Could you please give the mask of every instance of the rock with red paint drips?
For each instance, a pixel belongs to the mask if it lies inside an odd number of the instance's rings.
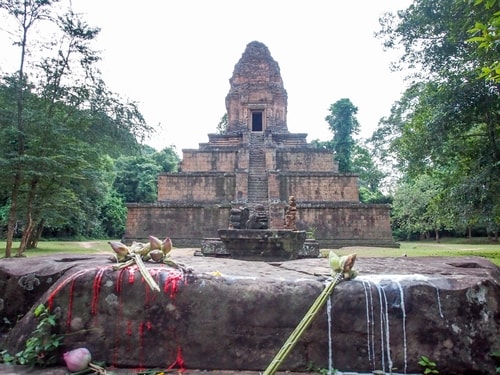
[[[3,316],[16,323],[0,346],[12,354],[21,350],[37,325],[37,319],[26,303],[31,300],[31,306],[46,304],[56,315],[55,333],[64,337],[64,348],[88,348],[95,361],[122,368],[194,368],[236,370],[262,370],[267,366],[324,288],[331,273],[328,258],[304,259],[273,263],[187,256],[175,251],[171,259],[189,266],[194,272],[186,274],[163,263],[145,262],[148,271],[160,287],[160,293],[151,290],[135,266],[114,271],[105,254],[74,258],[68,255],[0,260],[0,296]],[[327,367],[330,343],[335,367],[342,371],[372,372],[390,364],[399,372],[418,373],[420,369],[415,353],[424,353],[437,362],[441,373],[466,373],[487,374],[495,372],[494,361],[488,354],[497,347],[500,334],[500,269],[482,257],[443,258],[379,258],[359,257],[356,261],[357,278],[337,284],[331,299],[330,319],[325,306],[310,325],[280,369],[298,371],[313,363],[320,367]]]

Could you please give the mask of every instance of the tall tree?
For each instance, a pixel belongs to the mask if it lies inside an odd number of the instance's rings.
[[[412,234],[416,233],[424,236],[428,236],[430,232],[434,232],[437,240],[439,240],[439,230],[443,228],[441,217],[436,210],[438,206],[437,201],[440,195],[441,188],[437,180],[428,175],[423,174],[410,181],[406,181],[401,184],[394,195],[394,208],[392,214],[392,218],[399,230],[406,234],[408,240]]]
[[[10,258],[12,250],[12,244],[17,221],[17,211],[19,190],[22,184],[23,174],[22,160],[25,153],[25,112],[24,108],[25,98],[25,92],[27,89],[25,71],[26,58],[29,52],[29,48],[30,32],[37,23],[43,21],[50,19],[50,6],[58,1],[42,0],[34,0],[21,2],[13,0],[2,0],[0,3],[0,8],[6,11],[17,23],[17,37],[14,42],[20,47],[20,55],[17,78],[14,82],[15,95],[16,99],[15,128],[17,148],[16,152],[17,154],[13,163],[13,169],[12,187],[10,193],[10,207],[8,215],[8,227],[7,232],[5,256]]]
[[[167,173],[172,172],[176,172],[178,168],[180,162],[180,158],[176,152],[175,146],[171,146],[163,149],[159,152],[154,152],[151,157],[161,169],[161,172],[165,172]]]
[[[100,167],[107,154],[122,155],[120,148],[127,150],[136,147],[137,141],[151,130],[145,123],[135,103],[124,103],[106,88],[96,66],[100,56],[89,46],[100,30],[91,27],[70,10],[63,14],[59,14],[51,1],[5,1],[0,3],[1,8],[21,23],[21,60],[24,64],[29,43],[25,19],[47,21],[50,25],[59,27],[58,38],[29,56],[34,58],[29,72],[25,72],[24,67],[13,77],[7,77],[4,82],[8,89],[12,88],[18,92],[17,111],[3,110],[6,116],[2,116],[2,134],[14,134],[16,148],[1,151],[14,172],[11,179],[6,254],[11,257],[12,239],[19,220],[23,223],[23,232],[17,255],[21,255],[25,249],[49,218],[60,217],[64,204],[54,204],[50,207],[44,203],[57,197],[64,198],[73,208],[68,220],[78,212],[85,212],[89,216],[97,217],[98,199],[89,199],[88,194],[99,194],[107,189],[97,189],[103,178]],[[38,42],[34,36],[32,43]]]
[[[500,58],[499,54],[500,30],[500,12],[497,10],[500,3],[498,0],[474,0],[475,7],[470,17],[475,20],[474,27],[469,30],[472,36],[468,41],[477,45],[478,53],[482,55],[483,64],[479,66],[480,72],[480,77],[500,82]]]
[[[134,156],[124,156],[117,159],[115,163],[115,170],[116,176],[113,183],[113,187],[126,203],[137,202],[155,202],[157,199],[157,186],[158,174],[163,173],[176,172],[180,160],[175,151],[175,147],[171,146],[166,148],[159,152],[153,151],[146,147],[142,155]]]
[[[376,159],[370,149],[359,142],[357,142],[353,148],[352,159],[352,172],[358,174],[359,178],[359,187],[360,201],[364,203],[390,203],[390,198],[381,192],[381,183],[386,174],[379,168],[375,161]]]
[[[390,117],[384,120],[372,139],[380,145],[384,142],[389,146],[384,149],[394,157],[403,173],[407,175],[409,181],[415,181],[418,176],[424,174],[431,176],[437,185],[447,187],[440,194],[439,204],[449,206],[439,208],[443,223],[450,219],[450,212],[465,212],[458,207],[467,204],[452,192],[464,184],[482,186],[481,214],[494,218],[496,227],[500,227],[500,218],[497,214],[499,205],[500,154],[499,133],[500,112],[499,87],[492,82],[478,80],[476,67],[481,65],[482,57],[468,40],[473,21],[469,16],[474,13],[474,4],[460,0],[445,0],[437,2],[429,0],[417,0],[405,10],[382,18],[381,36],[386,47],[402,46],[405,52],[397,64],[401,68],[418,67],[417,71],[409,77],[412,83],[401,99],[394,105]]]
[[[151,158],[143,156],[133,156],[131,157],[122,157],[116,160],[116,178],[114,182],[114,187],[118,193],[120,193],[126,203],[135,202],[155,202],[157,198],[157,178],[162,168],[156,164]]]
[[[330,114],[324,119],[329,123],[329,127],[333,134],[332,146],[335,153],[335,157],[339,164],[339,172],[352,172],[352,164],[351,156],[355,142],[353,135],[358,134],[359,132],[359,124],[355,116],[358,110],[349,99],[344,98],[339,100],[330,106]]]

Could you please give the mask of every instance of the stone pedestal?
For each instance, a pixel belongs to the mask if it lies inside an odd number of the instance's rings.
[[[304,258],[314,258],[319,257],[320,253],[320,248],[319,243],[317,240],[313,239],[306,239],[303,245],[303,250],[299,253],[299,257]]]
[[[230,256],[231,254],[227,249],[223,241],[218,238],[206,238],[202,240],[201,249],[201,253],[206,256]]]
[[[255,229],[242,230],[234,229],[222,229],[218,231],[219,237],[232,257],[236,259],[274,261],[275,260],[286,260],[297,259],[302,251],[304,243],[306,239],[306,232],[280,229],[265,229],[261,230]]]

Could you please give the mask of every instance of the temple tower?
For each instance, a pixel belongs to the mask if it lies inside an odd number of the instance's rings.
[[[225,229],[232,225],[234,213],[243,207],[264,209],[269,228],[283,229],[290,195],[295,197],[297,229],[311,231],[322,246],[332,248],[351,245],[394,246],[390,225],[388,205],[366,205],[359,202],[358,175],[350,173],[339,173],[338,166],[331,152],[317,148],[307,142],[305,133],[289,133],[287,126],[287,95],[278,65],[264,44],[254,41],[247,45],[230,78],[230,89],[225,99],[228,123],[223,134],[208,134],[208,142],[199,144],[198,149],[184,149],[179,173],[161,173],[158,178],[158,201],[153,204],[129,204],[125,240],[145,240],[149,234],[163,236],[167,233],[177,246],[200,246],[202,239],[216,236],[219,229]]]
[[[287,113],[287,94],[284,88],[278,63],[272,57],[267,47],[262,43],[255,41],[248,44],[240,60],[235,66],[233,74],[230,80],[230,90],[226,98],[226,106],[228,121],[227,132],[232,133],[244,131],[260,132],[268,130],[283,132],[287,131],[286,117]]]

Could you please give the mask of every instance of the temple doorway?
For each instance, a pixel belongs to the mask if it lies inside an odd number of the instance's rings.
[[[263,112],[261,111],[252,111],[252,119],[251,130],[254,131],[258,132],[259,131],[263,131]]]

